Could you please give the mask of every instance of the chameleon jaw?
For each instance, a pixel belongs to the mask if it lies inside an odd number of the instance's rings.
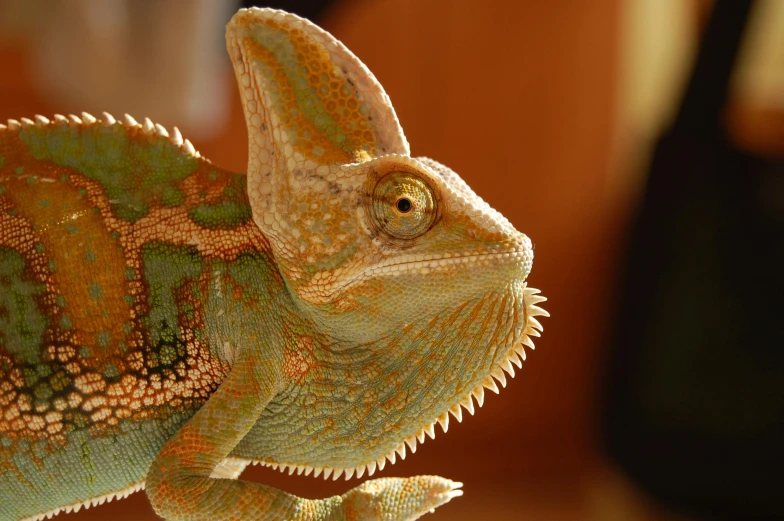
[[[266,466],[289,474],[321,476],[325,479],[337,480],[343,475],[347,481],[354,476],[358,479],[365,475],[371,476],[377,471],[382,471],[387,463],[394,465],[399,457],[402,461],[406,456],[406,445],[411,453],[416,453],[417,443],[422,444],[427,437],[435,439],[435,425],[439,424],[444,433],[448,431],[450,413],[458,422],[462,422],[462,407],[473,416],[475,412],[474,399],[480,408],[484,402],[485,389],[500,393],[496,380],[505,388],[507,383],[506,372],[511,377],[515,376],[513,364],[521,368],[526,358],[525,346],[535,349],[532,337],[539,337],[543,328],[536,316],[550,317],[549,313],[537,305],[547,300],[537,289],[524,287],[523,292],[525,318],[526,322],[520,337],[514,341],[506,352],[490,371],[483,381],[463,396],[436,418],[429,422],[416,433],[402,440],[395,449],[374,461],[351,468],[316,467],[289,463],[270,462],[262,460],[248,460],[237,458],[227,458],[223,465],[241,465],[243,470],[248,463]]]
[[[336,295],[342,293],[367,280],[416,273],[423,275],[440,272],[447,273],[464,265],[469,264],[478,268],[496,265],[500,263],[511,264],[530,262],[531,252],[524,249],[514,249],[512,250],[489,253],[469,252],[455,255],[449,254],[414,254],[381,262],[371,266],[362,268],[353,273],[350,272],[351,268],[338,268],[337,270],[317,272],[308,283],[297,290],[300,297],[313,304],[324,304],[333,300]]]

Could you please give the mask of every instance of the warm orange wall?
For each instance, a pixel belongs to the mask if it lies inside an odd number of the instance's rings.
[[[613,129],[620,0],[494,0],[357,0],[338,3],[321,22],[361,58],[377,76],[392,99],[415,154],[432,156],[459,172],[477,192],[534,240],[537,256],[529,283],[550,299],[546,306],[553,318],[543,320],[545,332],[523,370],[500,396],[488,395],[483,409],[460,425],[453,423],[448,435],[439,435],[384,475],[438,473],[466,482],[467,496],[449,507],[452,513],[469,504],[481,509],[493,499],[469,492],[481,488],[481,482],[499,482],[512,491],[522,483],[554,481],[568,493],[576,489],[580,472],[593,455],[596,369],[602,353],[603,332],[615,264],[617,205],[607,197]],[[243,170],[246,159],[244,124],[235,98],[234,117],[227,132],[216,142],[196,144],[203,154],[222,166]],[[5,72],[0,83],[0,119],[59,111],[54,104],[45,105],[33,95],[10,88]],[[284,477],[255,469],[246,474],[312,497],[345,491],[347,484]],[[149,508],[143,495],[69,519],[138,519]],[[444,510],[432,519],[450,519],[450,511]],[[514,507],[515,496],[506,495]]]

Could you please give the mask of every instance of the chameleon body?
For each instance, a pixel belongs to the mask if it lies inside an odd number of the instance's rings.
[[[235,479],[250,462],[327,477],[371,475],[433,435],[436,422],[446,431],[450,413],[460,419],[462,407],[469,411],[520,362],[537,331],[540,297],[524,283],[534,259],[530,240],[474,194],[455,173],[430,159],[414,159],[386,94],[363,64],[328,33],[295,16],[271,9],[240,10],[227,27],[227,41],[243,101],[249,134],[250,157],[247,175],[226,171],[201,158],[182,137],[150,122],[89,116],[24,119],[0,126],[0,520],[40,519],[145,489],[155,510],[165,519],[412,520],[462,493],[459,483],[435,476],[372,479],[336,497],[310,501],[260,484]]]

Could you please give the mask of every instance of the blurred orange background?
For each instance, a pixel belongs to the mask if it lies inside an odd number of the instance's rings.
[[[333,3],[316,22],[341,40],[373,71],[391,98],[414,153],[432,157],[456,170],[474,190],[534,241],[536,257],[529,285],[541,289],[552,317],[543,321],[545,332],[516,378],[498,396],[490,395],[478,413],[421,446],[414,455],[384,471],[383,476],[437,474],[465,482],[465,496],[439,509],[431,519],[472,520],[652,520],[677,519],[645,498],[603,456],[598,444],[599,393],[624,230],[641,194],[646,150],[676,100],[708,1],[661,2],[680,17],[668,42],[671,62],[659,62],[658,96],[638,83],[646,72],[635,60],[646,55],[635,29],[655,1],[583,0],[496,0],[488,3],[465,0],[346,0]],[[29,37],[0,39],[0,119],[101,111],[101,106],[75,106],[37,86]],[[204,132],[151,110],[132,114],[137,119],[147,116],[168,128],[177,124],[202,154],[221,166],[244,172],[247,158],[245,125],[230,68],[224,63],[210,72],[225,76],[226,116],[216,118],[216,130]],[[729,111],[734,133],[748,146],[768,150],[781,145],[783,111],[739,98]],[[309,498],[341,493],[357,484],[287,476],[254,466],[242,475]],[[90,519],[139,520],[156,519],[143,493],[127,499],[59,518],[86,521]],[[178,95],[160,86],[162,99]],[[79,86],[89,96],[91,83]],[[156,76],[144,80],[154,86]]]

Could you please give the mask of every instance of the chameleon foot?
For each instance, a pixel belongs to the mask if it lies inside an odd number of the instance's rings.
[[[345,516],[347,520],[388,521],[412,521],[463,494],[462,483],[435,476],[418,476],[407,478],[383,478],[368,481],[342,495]]]

